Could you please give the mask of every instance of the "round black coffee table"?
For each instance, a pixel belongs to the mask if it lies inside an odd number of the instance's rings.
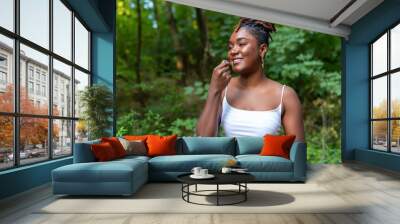
[[[229,174],[215,173],[213,174],[215,177],[211,179],[194,179],[190,177],[191,173],[179,175],[177,178],[182,184],[182,189],[181,187],[182,195],[182,199],[187,202],[190,203],[202,205],[216,205],[214,204],[207,204],[197,203],[190,200],[190,196],[216,197],[216,204],[217,206],[238,204],[247,200],[247,193],[249,190],[246,184],[255,180],[255,178],[253,175],[246,173],[227,173]],[[221,197],[228,197],[230,196],[241,196],[240,200],[229,203],[221,203],[220,201]],[[198,190],[196,185],[216,185],[216,190]],[[238,186],[238,190],[226,190],[220,189],[220,185],[234,185]],[[195,185],[195,191],[190,191],[190,186]],[[209,192],[215,192],[215,194],[204,194]]]

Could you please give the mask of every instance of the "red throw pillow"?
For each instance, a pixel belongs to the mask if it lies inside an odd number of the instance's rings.
[[[177,135],[166,136],[152,135],[148,135],[147,140],[148,152],[148,156],[155,157],[153,156],[170,155],[175,155],[176,153],[176,145]]]
[[[124,157],[126,156],[126,152],[122,145],[117,137],[103,137],[101,140],[101,142],[106,142],[110,143],[115,152],[115,155],[119,158]]]
[[[115,152],[112,146],[109,142],[104,142],[97,144],[93,144],[91,145],[91,149],[97,161],[107,161],[112,160],[117,158],[117,155],[116,157]]]
[[[260,153],[260,155],[265,156],[278,156],[283,157],[287,159],[290,159],[290,149],[295,139],[295,135],[279,136],[269,135],[265,135],[264,138],[264,142],[263,147]]]

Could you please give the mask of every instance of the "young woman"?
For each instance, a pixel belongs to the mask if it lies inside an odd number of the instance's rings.
[[[196,131],[198,136],[216,136],[218,133],[219,125],[222,125],[226,136],[263,136],[266,134],[277,134],[282,124],[286,135],[295,135],[297,141],[305,141],[301,103],[295,91],[290,87],[268,78],[264,73],[264,58],[268,50],[270,37],[270,33],[276,31],[275,26],[267,22],[245,18],[241,18],[230,37],[228,47],[228,60],[224,60],[214,68],[209,88],[208,95],[204,108],[199,118]],[[241,75],[232,79],[231,70]]]

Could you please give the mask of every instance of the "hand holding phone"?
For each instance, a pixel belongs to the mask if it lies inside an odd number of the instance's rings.
[[[231,65],[229,61],[224,59],[221,63],[214,68],[209,89],[218,92],[222,92],[228,84],[231,78],[232,78],[231,73]]]

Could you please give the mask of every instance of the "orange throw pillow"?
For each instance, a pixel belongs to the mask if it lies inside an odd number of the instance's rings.
[[[126,135],[124,136],[123,137],[123,138],[129,141],[136,141],[138,140],[142,141],[146,141],[146,140],[148,136],[148,135],[135,136],[133,135]]]
[[[93,144],[91,145],[91,149],[96,159],[96,160],[101,162],[103,161],[107,161],[112,160],[117,158],[117,157],[114,150],[109,142],[104,142],[97,144]]]
[[[290,149],[295,139],[295,135],[279,136],[269,135],[265,135],[264,138],[264,142],[263,147],[260,153],[260,155],[265,156],[278,156],[283,157],[287,159],[290,159]]]
[[[165,136],[154,135],[150,135],[147,137],[148,155],[148,156],[155,157],[153,156],[170,155],[175,155],[176,153],[176,145],[177,135]]]
[[[103,137],[102,139],[101,137],[101,142],[106,142],[110,143],[110,144],[114,150],[115,154],[117,157],[118,158],[124,157],[126,156],[126,152],[123,146],[120,142],[118,138],[116,137]]]

